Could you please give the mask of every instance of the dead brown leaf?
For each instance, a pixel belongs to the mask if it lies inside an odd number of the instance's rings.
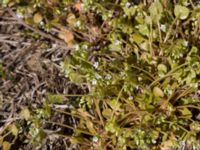
[[[33,18],[34,22],[38,24],[39,23],[43,20],[43,18],[41,14],[40,13],[36,13]]]
[[[68,44],[71,45],[74,40],[74,36],[73,32],[64,28],[61,28],[60,33],[59,31],[58,37],[63,40]]]
[[[40,59],[40,54],[36,54],[34,55],[27,61],[27,65],[30,70],[36,72],[43,72],[43,70]]]

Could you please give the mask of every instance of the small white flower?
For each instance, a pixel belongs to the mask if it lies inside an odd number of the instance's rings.
[[[42,21],[39,23],[42,27],[44,24],[44,22]]]
[[[196,88],[198,88],[198,83],[190,83],[190,86]]]
[[[94,142],[98,142],[98,139],[95,135],[92,140]]]
[[[120,76],[123,77],[127,76],[126,75],[124,72],[120,72]]]
[[[153,60],[149,63],[153,64],[157,64],[158,63],[154,60]]]
[[[183,55],[181,52],[179,55],[179,58],[184,56]]]
[[[96,85],[97,83],[96,79],[93,79],[92,81],[92,85]]]
[[[78,20],[76,23],[76,25],[78,28],[81,24],[82,23]]]
[[[105,79],[109,80],[113,77],[109,74],[107,74],[105,77]]]
[[[121,43],[121,41],[117,40],[115,42],[116,45],[120,45]]]
[[[180,19],[184,20],[185,18],[186,20],[187,16],[180,16]]]
[[[23,14],[18,12],[17,14],[16,14],[18,18],[23,18],[24,17]]]
[[[200,90],[199,90],[196,92],[198,96],[199,94],[200,96]]]
[[[139,90],[139,86],[137,86],[139,85],[135,86],[136,90]]]
[[[63,68],[64,68],[64,62],[60,62],[60,67]]]
[[[168,91],[169,96],[170,95],[174,94],[173,93],[173,92],[170,88]]]
[[[110,19],[113,15],[111,11],[108,15],[109,18],[110,16]]]
[[[84,50],[85,49],[88,49],[88,45],[83,45]]]
[[[99,66],[99,62],[95,62],[93,65],[96,70]]]
[[[187,47],[189,42],[188,41],[184,41],[183,44],[186,48]]]
[[[102,79],[102,75],[101,77],[99,74],[95,74],[96,79]]]
[[[152,140],[152,143],[155,144],[156,144],[156,140]]]
[[[166,32],[166,25],[162,24],[161,23],[160,29],[164,32]]]
[[[57,46],[58,45],[54,43],[53,45],[52,43],[52,48],[56,48]]]
[[[138,81],[142,81],[142,77],[139,76],[138,79]]]
[[[126,6],[128,8],[131,4],[132,3],[128,2],[125,4],[125,8]]]
[[[192,17],[191,20],[194,21],[197,19],[194,17]]]
[[[77,43],[75,46],[75,50],[77,51],[81,48],[80,47]]]
[[[35,4],[34,3],[33,8],[36,8],[37,6],[37,4]]]
[[[129,100],[133,100],[133,96],[129,96],[128,100],[129,98]]]
[[[85,58],[86,55],[83,53],[81,53],[81,57]]]

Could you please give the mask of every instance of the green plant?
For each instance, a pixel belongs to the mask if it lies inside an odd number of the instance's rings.
[[[65,127],[73,129],[73,134],[71,137],[71,143],[78,143],[82,149],[141,149],[175,149],[180,148],[185,144],[193,148],[200,148],[199,140],[197,137],[200,131],[200,122],[195,116],[194,112],[199,112],[200,106],[199,97],[195,95],[199,89],[200,75],[200,46],[198,42],[200,38],[199,20],[200,12],[200,5],[194,5],[191,1],[183,0],[176,3],[170,1],[162,0],[149,3],[141,2],[137,4],[133,1],[123,0],[119,1],[107,0],[102,1],[96,0],[84,0],[78,3],[71,1],[55,1],[55,5],[51,6],[47,5],[44,1],[33,1],[25,4],[25,7],[18,4],[17,12],[28,12],[30,7],[30,14],[37,14],[36,19],[26,17],[27,13],[23,14],[27,22],[34,22],[41,28],[46,30],[55,27],[61,29],[61,36],[57,35],[66,42],[72,49],[70,54],[60,66],[68,79],[73,83],[81,87],[87,85],[87,92],[80,95],[73,95],[76,97],[76,103],[69,114],[79,119],[79,125],[75,128],[66,125]],[[50,103],[62,103],[62,97],[71,95],[50,95]],[[62,11],[66,7],[79,9],[75,12],[67,11]],[[46,22],[40,24],[43,17]],[[60,113],[66,113],[61,110]],[[61,21],[65,18],[64,23]],[[40,12],[39,19],[37,18]]]

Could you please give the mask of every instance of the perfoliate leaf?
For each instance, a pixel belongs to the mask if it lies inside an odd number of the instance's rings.
[[[198,122],[194,122],[190,124],[190,128],[192,131],[199,132],[200,130],[200,123]]]
[[[141,34],[147,36],[149,35],[149,30],[147,25],[138,25],[138,29]]]
[[[117,99],[113,99],[113,100],[109,102],[110,107],[114,110],[119,110],[121,105],[119,101]]]
[[[139,34],[136,33],[134,34],[130,37],[130,41],[135,42],[138,44],[142,43],[145,39]]]
[[[153,2],[149,8],[149,11],[153,21],[156,22],[159,20],[160,20],[161,17],[163,12],[163,7],[161,3],[160,4],[159,0],[156,0],[154,3]]]
[[[164,97],[164,92],[158,87],[154,87],[153,89],[153,93],[155,97]]]
[[[161,72],[166,73],[167,71],[167,67],[163,64],[159,64],[158,67],[157,67],[159,72]]]
[[[124,8],[124,11],[126,15],[130,18],[131,16],[135,15],[137,8],[138,7],[134,6],[129,8]]]
[[[190,110],[186,107],[183,108],[178,110],[182,113],[183,116],[192,116],[192,114]]]
[[[174,11],[175,16],[183,20],[185,20],[188,16],[190,11],[189,10],[187,7],[179,5],[176,5]]]

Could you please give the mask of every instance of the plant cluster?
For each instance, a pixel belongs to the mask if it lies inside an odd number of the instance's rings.
[[[71,109],[71,114],[77,116],[79,120],[77,127],[73,129],[73,134],[71,137],[71,143],[78,143],[82,149],[158,149],[175,149],[183,147],[188,147],[192,149],[199,149],[200,120],[199,116],[200,102],[199,92],[200,88],[200,42],[200,5],[190,0],[171,1],[165,0],[156,0],[152,2],[132,0],[81,0],[83,1],[57,0],[35,0],[25,1],[19,0],[14,2],[5,0],[3,5],[16,6],[18,15],[25,19],[26,23],[32,23],[49,33],[53,27],[60,31],[54,34],[66,42],[71,49],[69,56],[60,65],[62,71],[70,81],[80,87],[86,87],[87,89],[80,92],[81,94],[74,95],[75,99]],[[51,95],[48,99],[48,103],[62,103],[62,98],[70,95]]]

